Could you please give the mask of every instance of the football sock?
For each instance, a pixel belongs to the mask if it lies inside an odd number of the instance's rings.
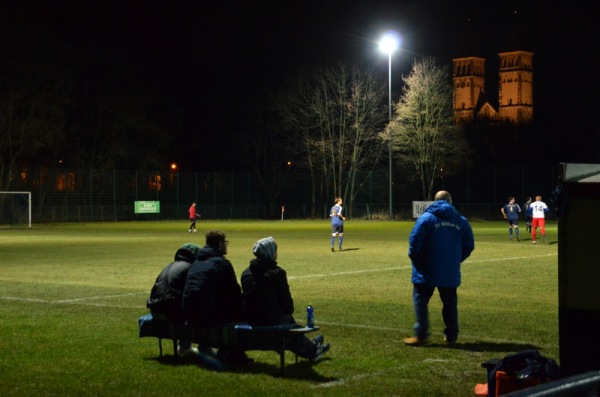
[[[335,236],[332,236],[331,239],[331,247],[334,247],[335,240]]]
[[[341,247],[342,247],[343,238],[344,237],[340,236],[338,242],[338,246]]]

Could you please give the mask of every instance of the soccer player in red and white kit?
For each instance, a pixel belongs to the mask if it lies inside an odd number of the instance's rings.
[[[541,196],[535,196],[535,202],[531,203],[529,210],[532,216],[532,224],[531,228],[532,232],[532,244],[536,244],[537,227],[540,226],[540,231],[543,237],[543,241],[546,242],[545,219],[545,215],[549,210],[548,206],[543,202]]]

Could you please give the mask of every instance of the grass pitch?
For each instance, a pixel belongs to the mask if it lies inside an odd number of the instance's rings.
[[[476,249],[463,266],[463,283],[459,290],[459,344],[450,348],[443,344],[441,305],[436,293],[430,304],[432,345],[417,348],[404,346],[401,339],[411,335],[413,316],[407,240],[413,222],[345,222],[344,251],[332,253],[329,248],[330,224],[326,221],[270,221],[211,222],[202,220],[195,235],[187,233],[188,222],[145,222],[55,225],[35,225],[30,229],[0,230],[0,396],[172,396],[176,395],[245,396],[470,396],[476,383],[485,383],[485,371],[479,363],[527,348],[536,348],[544,355],[558,360],[558,292],[556,224],[547,225],[548,243],[533,245],[523,228],[521,243],[509,239],[505,222],[473,222]],[[164,344],[166,357],[158,359],[157,339],[137,337],[137,317],[147,313],[145,302],[156,277],[182,243],[194,242],[204,246],[204,232],[212,227],[225,231],[229,241],[229,255],[239,277],[252,257],[252,245],[257,239],[271,235],[278,241],[280,265],[287,270],[298,321],[304,321],[305,307],[311,303],[315,308],[316,322],[332,348],[322,361],[314,365],[302,359],[295,365],[292,353],[286,355],[286,377],[278,377],[278,355],[274,352],[250,351],[255,363],[241,370],[214,372],[188,360],[175,366],[168,342]]]

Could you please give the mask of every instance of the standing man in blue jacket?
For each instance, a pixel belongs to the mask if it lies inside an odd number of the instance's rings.
[[[457,340],[459,331],[458,326],[457,289],[461,282],[461,263],[469,257],[474,248],[474,238],[471,226],[465,218],[459,214],[452,204],[452,199],[450,193],[446,191],[438,191],[435,196],[435,200],[417,220],[409,237],[409,250],[408,254],[412,262],[413,303],[415,312],[414,336],[404,339],[405,344],[415,346],[426,344],[429,339],[428,303],[437,287],[443,306],[442,315],[445,326],[444,332],[445,336],[444,340],[448,344],[454,344]]]

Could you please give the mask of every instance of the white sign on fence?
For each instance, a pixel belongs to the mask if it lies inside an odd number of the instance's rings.
[[[413,218],[417,218],[426,210],[428,206],[434,202],[435,201],[412,201],[413,217]]]

